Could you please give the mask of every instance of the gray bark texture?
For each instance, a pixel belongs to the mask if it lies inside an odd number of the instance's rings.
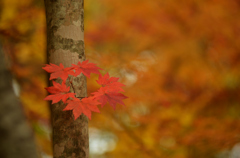
[[[12,86],[12,79],[11,74],[7,68],[4,61],[4,56],[3,52],[0,46],[0,104],[0,158],[36,158],[40,157],[37,152],[35,143],[33,133],[24,115],[23,110],[18,99],[15,95]]]
[[[85,60],[84,47],[84,4],[83,0],[45,0],[46,13],[47,23],[47,46],[48,62],[58,65],[61,63],[66,67],[71,67],[71,64],[76,64]],[[72,111],[62,111],[66,105],[61,102],[56,104],[51,105],[52,118],[53,134],[52,133],[53,141],[53,154],[54,158],[89,158],[89,149],[88,126],[88,118],[83,114],[75,121],[73,116]],[[75,92],[77,97],[80,99],[86,97],[87,95],[86,77],[82,74],[77,77],[73,77],[72,81],[71,88],[71,92]],[[59,79],[57,82],[61,82]]]

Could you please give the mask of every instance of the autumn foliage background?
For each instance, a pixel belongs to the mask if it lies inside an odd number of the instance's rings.
[[[89,123],[90,145],[91,158],[109,158],[136,157],[143,158],[147,157],[176,158],[227,158],[231,153],[233,146],[240,142],[240,20],[240,1],[211,0],[207,1],[197,0],[186,0],[181,2],[174,0],[157,0],[153,1],[131,0],[112,1],[108,0],[85,0],[85,46],[87,58],[92,62],[104,69],[103,74],[107,72],[112,76],[120,77],[120,82],[126,85],[124,94],[130,98],[124,100],[126,107],[118,104],[115,112],[110,106],[100,107],[101,113],[93,113],[92,119]],[[9,64],[14,75],[14,85],[20,87],[19,96],[26,115],[35,133],[38,147],[43,155],[52,155],[50,137],[51,128],[50,121],[49,103],[43,100],[47,94],[43,87],[47,87],[47,75],[42,68],[46,62],[46,33],[45,14],[43,1],[35,0],[1,0],[0,5],[0,44],[9,58]],[[99,88],[96,82],[98,75],[91,75],[91,79],[87,81],[89,94]]]

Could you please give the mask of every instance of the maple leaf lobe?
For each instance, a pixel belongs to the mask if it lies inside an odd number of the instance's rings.
[[[74,100],[68,100],[67,103],[68,103],[66,107],[63,110],[63,111],[68,110],[73,110],[74,119],[76,120],[82,113],[85,115],[91,120],[91,114],[92,110],[94,112],[100,112],[97,106],[98,104],[99,106],[99,102],[95,100],[93,99],[95,98],[90,97],[88,98],[84,98],[80,100],[77,98],[72,99]]]
[[[88,63],[89,60],[85,60],[87,61],[83,61],[81,64],[80,60],[77,65],[73,64],[72,63],[73,68],[74,66],[75,72],[74,76],[77,76],[81,74],[82,73],[89,78],[90,78],[90,75],[91,73],[100,74],[99,70],[103,70],[95,65],[97,64],[92,63]]]

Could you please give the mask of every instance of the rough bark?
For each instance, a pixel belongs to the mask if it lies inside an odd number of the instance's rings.
[[[4,55],[0,47],[0,106],[0,158],[35,158],[40,157],[37,152],[35,143],[33,133],[27,122],[18,98],[16,97],[12,88],[12,79],[11,74],[7,68],[4,62]]]
[[[73,64],[76,64],[85,60],[84,47],[84,28],[83,17],[84,15],[83,0],[45,0],[46,13],[47,21],[47,47],[48,59],[49,63],[57,64],[58,66],[61,62],[65,67],[69,67]],[[66,105],[61,102],[51,106],[52,115],[53,137],[53,150],[54,158],[88,158],[89,156],[88,122],[88,118],[84,115],[82,115],[75,121],[73,116],[72,111],[62,111]],[[75,92],[77,97],[81,99],[87,96],[86,82],[86,78],[83,74],[78,77],[73,77],[73,84],[71,84],[71,91]]]

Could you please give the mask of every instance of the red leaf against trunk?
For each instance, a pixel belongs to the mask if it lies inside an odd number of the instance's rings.
[[[73,68],[74,67],[70,67],[64,68],[65,67],[61,64],[63,63],[60,63],[60,66],[58,66],[54,64],[50,63],[50,65],[46,64],[46,66],[41,69],[43,69],[49,73],[51,73],[49,81],[50,80],[55,79],[59,77],[65,82],[67,79],[69,74],[70,75],[74,75]]]
[[[70,87],[67,87],[63,81],[62,84],[56,83],[58,82],[53,81],[53,85],[54,86],[45,88],[48,92],[53,94],[54,95],[49,95],[43,100],[52,100],[52,104],[59,102],[61,99],[65,104],[66,102],[66,100],[71,97],[72,98],[76,97],[75,96],[75,93],[69,93]]]
[[[77,76],[82,73],[89,78],[90,78],[90,74],[93,73],[100,74],[99,70],[101,70],[101,68],[97,67],[96,64],[92,63],[88,63],[88,60],[84,61],[82,63],[80,62],[79,61],[77,65],[73,64],[72,64],[75,70],[75,72],[74,76]]]
[[[93,63],[88,63],[88,60],[80,62],[76,65],[72,64],[72,67],[68,67],[66,68],[61,64],[58,66],[54,64],[46,65],[43,69],[50,73],[50,80],[55,79],[59,77],[63,80],[61,85],[53,80],[53,87],[47,87],[46,89],[51,95],[47,96],[44,100],[52,100],[52,104],[59,102],[61,100],[68,105],[62,110],[73,110],[73,113],[75,120],[83,113],[91,120],[91,113],[92,111],[96,112],[100,112],[97,106],[101,103],[102,107],[108,102],[115,109],[117,103],[122,104],[120,105],[125,105],[122,100],[128,98],[124,95],[118,92],[124,91],[121,87],[125,85],[117,81],[120,79],[115,77],[110,77],[107,72],[103,77],[98,70],[102,70]],[[69,93],[70,87],[66,87],[66,81],[69,75],[77,76],[82,73],[89,78],[91,73],[99,74],[99,78],[96,82],[102,86],[97,92],[93,93],[92,92],[93,96],[88,98],[79,99],[75,97],[75,93]]]
[[[120,105],[125,105],[123,101],[122,100],[127,98],[129,98],[124,95],[120,93],[116,92],[109,92],[102,90],[104,89],[100,89],[96,92],[92,93],[93,94],[93,98],[99,101],[100,102],[102,107],[103,107],[108,101],[110,105],[115,109],[117,103],[122,104]]]
[[[103,86],[99,89],[102,89],[103,91],[112,92],[117,92],[121,91],[124,92],[124,90],[120,87],[124,86],[125,86],[125,85],[119,82],[116,82],[120,79],[115,77],[110,77],[108,73],[106,73],[103,77],[100,73],[99,78],[97,81],[98,85],[99,84]]]
[[[83,113],[84,114],[91,120],[91,111],[98,112],[100,112],[97,106],[98,104],[99,106],[99,102],[96,100],[95,100],[91,97],[87,98],[84,98],[80,100],[81,99],[75,98],[72,100],[68,100],[67,103],[68,103],[66,107],[62,110],[64,111],[69,110],[73,110],[73,113],[75,120]]]

